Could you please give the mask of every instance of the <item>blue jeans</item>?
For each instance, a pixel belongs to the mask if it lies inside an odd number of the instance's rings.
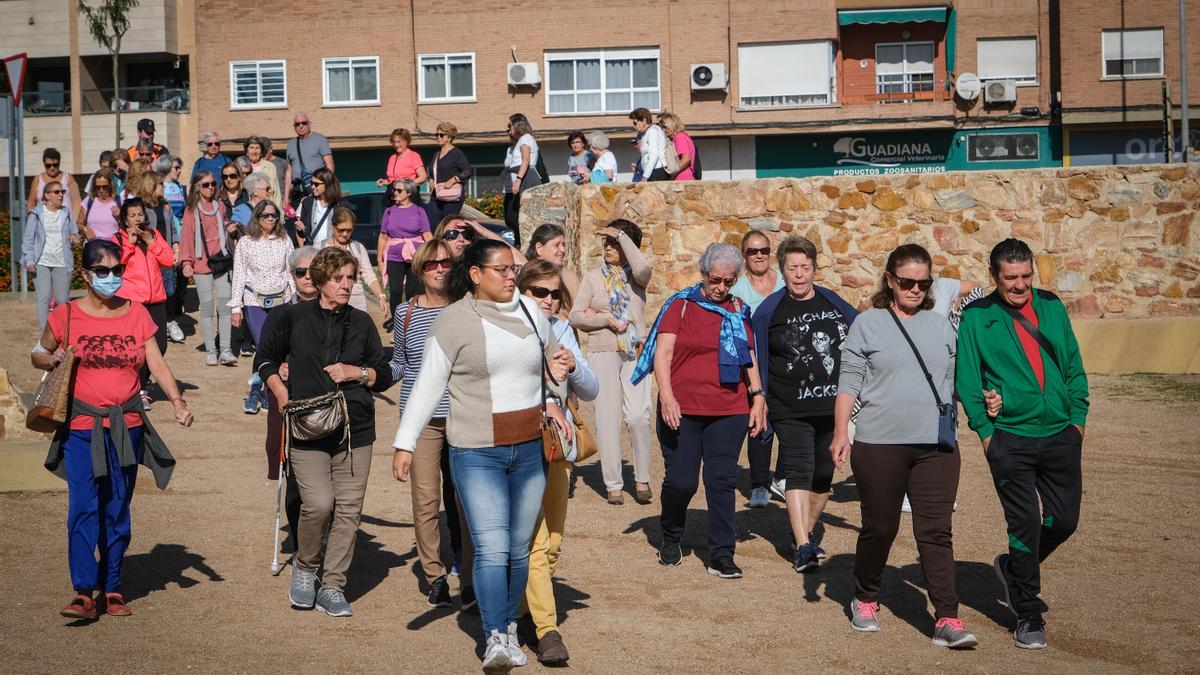
[[[97,590],[114,593],[120,590],[123,558],[131,540],[131,523],[130,504],[134,491],[138,465],[121,469],[109,431],[104,432],[109,475],[98,479],[93,476],[91,453],[91,431],[70,431],[64,447],[64,460],[67,476],[69,503],[67,523],[68,529],[68,558],[73,589],[84,594]],[[143,429],[139,426],[128,430],[140,461]],[[99,563],[95,557],[99,548]]]
[[[540,509],[546,482],[546,466],[543,459],[541,439],[515,445],[481,448],[460,448],[451,446],[449,458],[452,477],[463,507],[474,546],[473,579],[485,637],[495,630],[506,632],[508,623],[517,621],[519,608],[527,583],[530,542]]]

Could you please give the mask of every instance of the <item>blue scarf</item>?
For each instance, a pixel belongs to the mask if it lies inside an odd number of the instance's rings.
[[[718,363],[721,384],[736,384],[742,380],[742,370],[751,365],[751,353],[746,324],[750,317],[749,308],[743,304],[740,311],[730,311],[704,298],[701,292],[701,283],[675,293],[664,304],[646,338],[643,350],[637,362],[631,381],[636,385],[653,370],[658,331],[659,326],[668,309],[676,300],[687,300],[706,310],[719,314],[722,318],[719,340]]]

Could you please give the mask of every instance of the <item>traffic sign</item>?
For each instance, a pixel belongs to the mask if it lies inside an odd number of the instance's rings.
[[[27,66],[29,58],[25,52],[4,58],[4,65],[12,96],[14,106],[19,106],[21,103],[21,98]]]

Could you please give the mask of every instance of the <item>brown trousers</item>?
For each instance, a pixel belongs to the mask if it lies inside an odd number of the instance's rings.
[[[410,468],[411,489],[413,518],[417,552],[428,583],[448,574],[441,557],[441,546],[439,513],[443,494],[442,474],[443,454],[448,452],[446,441],[446,419],[433,419],[422,431],[417,441]],[[461,586],[470,586],[473,549],[463,510],[460,505],[457,510],[459,523],[463,537],[463,562],[460,574]]]
[[[300,515],[296,564],[301,569],[316,571],[322,564],[320,553],[326,529],[328,533],[324,562],[323,586],[345,587],[346,575],[352,560],[372,457],[372,446],[354,447],[352,453],[344,450],[335,452],[299,447],[291,448],[291,468],[295,475],[302,499]]]

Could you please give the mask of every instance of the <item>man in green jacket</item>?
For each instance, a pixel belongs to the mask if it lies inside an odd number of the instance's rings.
[[[1040,563],[1071,536],[1077,527],[1082,493],[1081,450],[1088,407],[1088,385],[1078,346],[1064,304],[1051,292],[1033,288],[1032,252],[1024,242],[1010,238],[995,245],[990,256],[990,270],[997,288],[992,294],[971,304],[963,311],[958,336],[956,388],[971,427],[980,435],[1008,527],[1009,551],[996,557],[994,567],[1003,584],[1009,608],[1017,616],[1016,646],[1027,649],[1045,648],[1044,603],[1040,598]],[[990,419],[985,408],[985,393],[996,390],[1004,399],[1000,415]]]

